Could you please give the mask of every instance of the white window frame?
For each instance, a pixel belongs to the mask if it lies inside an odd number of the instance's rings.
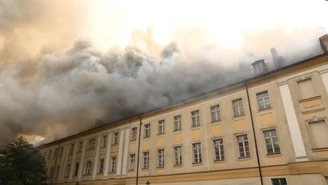
[[[71,163],[67,164],[65,175],[65,177],[68,177],[70,172],[71,164],[69,164]]]
[[[257,100],[259,109],[260,110],[270,109],[271,107],[271,103],[268,91],[261,91],[263,92],[256,93]],[[261,103],[263,102],[263,107],[261,107]]]
[[[129,155],[130,160],[129,167],[129,171],[134,171],[135,167],[135,161],[136,157],[134,153]]]
[[[93,138],[89,140],[88,150],[92,150],[95,149],[95,139]]]
[[[200,126],[200,111],[198,110],[193,111],[191,112],[192,122],[192,127],[195,127]]]
[[[233,107],[234,116],[237,117],[237,116],[241,116],[245,115],[243,104],[243,99],[241,98],[237,98],[239,99],[236,99],[232,101]]]
[[[74,143],[70,145],[70,148],[69,155],[72,155],[74,151],[74,148],[75,144]]]
[[[182,119],[181,115],[176,115],[178,116],[174,116],[174,131],[177,131],[182,130]]]
[[[150,155],[149,151],[145,151],[144,153],[143,151],[143,169],[149,169]]]
[[[119,144],[119,131],[115,131],[117,132],[114,132],[114,145]]]
[[[249,158],[250,156],[250,152],[249,139],[247,134],[241,134],[236,136],[237,140],[237,144],[238,148],[239,158]],[[242,145],[242,150],[243,148],[242,154],[240,148],[240,144]],[[248,139],[245,139],[245,135],[246,137]],[[248,147],[248,151],[247,153],[247,149]],[[243,139],[238,139],[241,138]],[[247,146],[246,144],[247,142]]]
[[[83,141],[79,142],[79,150],[78,151],[79,153],[82,152],[83,148],[83,142],[81,142]]]
[[[176,162],[174,162],[175,166],[181,166],[183,162],[182,151],[182,146],[175,146],[174,149],[175,157],[174,161]]]
[[[202,157],[203,157],[202,155],[201,142],[196,142],[198,143],[194,143],[192,144],[193,156],[193,164],[201,164],[202,162]]]
[[[85,171],[85,175],[91,175],[92,171],[92,161],[88,160],[86,163]]]
[[[279,181],[279,185],[288,185],[288,183],[287,178],[283,177],[278,177],[276,178],[271,178],[271,184],[274,185],[273,182],[273,180],[278,180]],[[281,180],[284,179],[285,179],[286,183],[287,184],[282,184]]]
[[[104,172],[104,168],[105,160],[104,158],[99,158],[99,166],[98,173],[103,173]]]
[[[145,124],[144,127],[145,135],[144,133],[144,138],[149,138],[151,133],[151,129],[150,131],[151,127],[149,122],[148,124]]]
[[[158,152],[158,168],[164,168],[165,154],[165,150],[163,149],[159,149]]]
[[[276,129],[272,128],[274,129],[263,130],[264,140],[265,138],[265,143],[267,151],[267,153],[268,155],[279,154],[281,153],[280,145],[278,137],[278,133],[277,133]],[[275,151],[275,149],[273,139],[276,139],[278,143],[279,151]],[[267,140],[269,140],[273,152],[270,152],[268,151]],[[269,136],[265,136],[265,133],[269,133],[270,134]],[[272,135],[272,132],[275,132],[275,136]]]
[[[112,156],[111,159],[111,172],[116,172],[117,168],[116,170],[117,166],[117,157],[116,156]]]
[[[158,134],[160,135],[161,134],[165,134],[165,120],[160,120],[158,123]]]
[[[135,127],[131,129],[132,131],[131,137],[131,141],[136,141],[137,137],[137,127]]]
[[[223,161],[225,160],[224,149],[224,143],[223,138],[217,138],[213,140],[214,153],[214,157],[215,161]]]
[[[108,134],[104,134],[106,135],[103,135],[103,140],[102,147],[107,147],[108,142],[107,144],[108,136]]]
[[[220,105],[218,104],[210,107],[211,113],[211,121],[214,122],[220,121],[221,119]]]

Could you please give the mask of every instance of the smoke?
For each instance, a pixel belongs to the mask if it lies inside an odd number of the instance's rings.
[[[5,142],[18,135],[39,136],[45,137],[49,140],[57,139],[93,127],[95,119],[100,119],[107,123],[158,108],[164,107],[243,79],[253,75],[253,71],[249,69],[250,63],[260,58],[270,59],[270,48],[275,46],[280,54],[284,56],[288,64],[321,52],[318,40],[317,28],[302,28],[303,32],[287,33],[283,26],[252,32],[245,31],[239,32],[243,39],[241,46],[235,49],[228,48],[212,39],[207,29],[198,25],[179,26],[170,33],[170,43],[162,44],[153,39],[156,26],[133,31],[126,47],[112,47],[105,51],[97,48],[97,43],[93,43],[92,39],[83,39],[89,31],[87,18],[88,12],[86,1],[0,0],[0,58],[2,69],[0,73],[0,143]]]

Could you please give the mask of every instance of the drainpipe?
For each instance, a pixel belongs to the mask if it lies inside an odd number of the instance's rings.
[[[141,135],[142,123],[142,119],[140,115],[139,117],[139,121],[140,121],[139,125],[139,129],[138,142],[137,160],[137,164],[136,179],[136,185],[138,185],[139,175],[139,166],[140,150]]]
[[[58,155],[60,151],[59,152],[60,144],[59,142],[57,149],[57,154],[55,154],[56,156],[55,155],[55,160],[54,169],[51,175],[51,178],[50,185],[52,185],[53,177],[56,170],[56,166]],[[60,171],[56,172],[59,173],[59,172]]]
[[[254,140],[255,148],[257,159],[258,168],[260,177],[261,185],[263,185],[263,178],[262,174],[260,161],[259,157],[257,141],[256,136],[254,124],[252,111],[251,104],[249,96],[249,93],[247,83],[244,83],[244,84],[246,91],[248,103],[249,108],[250,112],[250,115],[252,128]]]

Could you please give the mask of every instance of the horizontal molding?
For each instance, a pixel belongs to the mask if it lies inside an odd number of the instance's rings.
[[[298,100],[299,103],[302,103],[311,101],[319,99],[321,99],[321,95],[317,96],[316,96],[309,98]]]
[[[318,109],[310,110],[302,112],[303,115],[310,114],[314,113],[321,112],[325,111],[325,108],[320,108]]]

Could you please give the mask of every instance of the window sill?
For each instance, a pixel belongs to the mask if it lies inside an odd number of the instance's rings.
[[[160,136],[164,136],[166,134],[164,133],[160,133],[158,134],[159,138]]]
[[[162,170],[166,168],[163,167],[157,167],[158,170]]]
[[[244,161],[253,159],[249,156],[250,157],[238,157],[238,161]]]
[[[151,137],[143,137],[144,140],[147,140]]]
[[[325,147],[321,148],[312,148],[312,151],[315,152],[328,151],[328,147]]]
[[[128,172],[134,172],[134,170],[133,169],[129,169]]]
[[[212,119],[211,124],[217,124],[221,123],[221,119],[217,120],[215,120],[213,121]]]
[[[134,140],[130,140],[131,143],[136,142],[136,139],[132,139]]]
[[[282,156],[282,154],[280,153],[268,153],[267,152],[266,157],[270,158],[271,157],[275,157]]]
[[[178,130],[174,130],[173,133],[174,134],[178,134],[182,132],[182,129]]]
[[[214,163],[217,163],[215,164],[220,163],[225,163],[227,161],[223,160],[214,160]]]
[[[182,163],[181,165],[173,165],[174,168],[182,168],[183,167]]]
[[[316,96],[308,98],[298,100],[299,103],[302,103],[314,100],[319,99],[321,99],[321,95],[317,96]]]
[[[145,169],[146,168],[142,168],[142,171],[149,171],[149,168]]]
[[[200,166],[204,164],[201,162],[199,163],[192,163],[193,166]]]
[[[235,115],[234,114],[233,119],[237,119],[242,118],[246,116],[247,115],[244,114],[240,115]]]
[[[200,129],[200,125],[196,125],[198,126],[191,126],[191,130],[195,130]]]
[[[262,112],[269,111],[273,109],[274,108],[271,107],[267,108],[259,109],[258,112]]]

